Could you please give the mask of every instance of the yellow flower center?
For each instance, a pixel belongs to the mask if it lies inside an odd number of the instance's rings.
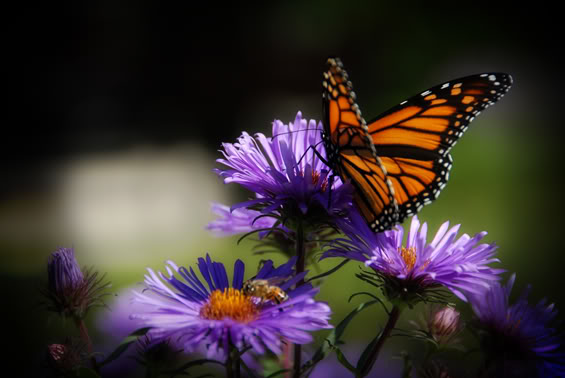
[[[207,303],[202,306],[200,310],[200,316],[203,318],[213,320],[220,320],[226,318],[230,318],[238,322],[247,323],[255,319],[259,313],[259,309],[252,300],[252,297],[244,295],[241,291],[232,288],[228,288],[223,291],[219,290],[212,292]]]
[[[400,247],[398,251],[405,263],[407,272],[409,272],[413,269],[416,262],[416,258],[417,258],[415,247],[406,248],[404,247]]]

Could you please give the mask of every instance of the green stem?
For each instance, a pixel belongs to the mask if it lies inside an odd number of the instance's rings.
[[[235,356],[234,367],[235,378],[240,378],[241,372],[241,357],[239,351],[234,347]]]
[[[432,356],[435,351],[436,348],[429,345],[426,345],[426,352],[423,360],[425,364],[426,363],[430,360]]]
[[[288,341],[284,339],[283,340],[283,344],[282,365],[282,369],[286,371],[283,376],[285,378],[290,378],[292,370],[292,359],[291,355],[293,354],[293,344]]]
[[[388,320],[379,338],[369,353],[368,357],[363,367],[361,367],[359,376],[364,377],[369,374],[378,358],[378,356],[382,346],[394,328],[397,321],[398,321],[400,314],[400,308],[395,305],[390,312]]]
[[[226,378],[234,378],[233,361],[232,357],[232,353],[233,347],[230,345],[227,355],[227,358],[225,363],[226,373]]]
[[[230,338],[228,341],[229,343],[229,347],[227,359],[225,364],[226,370],[226,377],[231,378],[240,378],[241,374],[241,364],[240,353],[238,349],[233,345]]]
[[[80,333],[81,338],[86,345],[87,349],[93,369],[97,372],[99,372],[99,368],[93,353],[93,347],[91,339],[89,335],[88,330],[84,321],[82,318],[75,318],[75,323]]]
[[[150,365],[148,365],[146,369],[145,378],[153,378],[158,377],[158,373],[157,373],[153,370],[156,370]]]
[[[297,257],[295,269],[297,274],[304,272],[305,268],[305,253],[304,232],[303,228],[302,221],[299,221],[296,233],[296,253]],[[301,345],[295,343],[294,348],[294,361],[293,378],[299,378],[301,371]],[[296,283],[296,288],[304,284],[304,279],[302,279]]]

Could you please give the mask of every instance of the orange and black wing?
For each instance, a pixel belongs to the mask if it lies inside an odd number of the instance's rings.
[[[509,89],[512,83],[511,75],[502,73],[486,73],[457,79],[432,88],[412,97],[386,112],[367,124],[368,132],[384,167],[388,177],[394,188],[395,201],[398,205],[398,222],[420,210],[422,206],[436,198],[447,182],[452,162],[449,152],[466,130],[469,124],[480,112],[500,99]]]
[[[359,209],[371,227],[375,230],[379,231],[389,228],[396,223],[397,211],[393,188],[383,164],[377,155],[368,131],[367,126],[355,101],[355,95],[347,75],[339,59],[331,57],[328,61],[328,70],[324,73],[323,90],[324,124],[324,140],[329,163],[332,169],[345,181],[350,181],[355,187],[354,199]]]

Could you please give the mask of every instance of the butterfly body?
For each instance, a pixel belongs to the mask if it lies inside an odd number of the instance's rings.
[[[465,77],[433,87],[410,98],[367,123],[362,116],[352,86],[340,60],[330,57],[323,81],[324,140],[330,168],[345,181],[350,181],[355,188],[354,201],[369,225],[376,231],[386,230],[419,211],[422,207],[438,197],[448,180],[452,162],[449,152],[466,130],[469,124],[480,112],[500,99],[508,90],[512,82],[511,76],[503,73],[489,73]]]

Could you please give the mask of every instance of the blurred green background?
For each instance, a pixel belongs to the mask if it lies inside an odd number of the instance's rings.
[[[250,255],[251,243],[236,244],[236,238],[216,238],[203,229],[213,217],[208,207],[211,201],[233,204],[248,195],[237,187],[224,185],[213,172],[221,142],[233,142],[242,131],[270,133],[271,120],[292,121],[298,109],[308,118],[321,118],[321,78],[327,56],[340,56],[351,76],[363,114],[368,119],[428,87],[462,76],[485,71],[509,72],[516,84],[502,101],[479,116],[453,151],[454,164],[450,181],[438,200],[419,215],[434,231],[444,220],[462,224],[463,233],[489,232],[486,241],[498,243],[503,268],[517,273],[517,288],[533,284],[532,302],[546,297],[561,309],[565,307],[561,278],[563,264],[562,219],[563,108],[562,41],[557,12],[551,8],[468,4],[461,7],[439,3],[345,2],[332,1],[296,2],[228,8],[138,4],[99,1],[90,3],[48,4],[13,11],[8,46],[10,99],[3,148],[0,216],[1,279],[5,289],[4,312],[21,336],[7,342],[18,353],[13,362],[21,367],[32,352],[34,369],[39,366],[44,343],[58,341],[61,327],[71,333],[73,328],[50,316],[39,306],[38,288],[45,279],[47,256],[59,246],[74,246],[81,265],[93,266],[107,275],[115,291],[142,281],[145,268],[163,269],[165,259],[187,266],[207,252],[230,267],[238,257],[254,268],[260,258]],[[369,288],[352,276],[359,268],[352,263],[325,282],[319,298],[331,302],[336,323],[354,306],[345,301],[354,292]],[[380,315],[376,308],[362,315],[348,333],[353,342],[368,342],[367,332],[374,334]],[[94,334],[95,341],[102,342],[103,336]]]

